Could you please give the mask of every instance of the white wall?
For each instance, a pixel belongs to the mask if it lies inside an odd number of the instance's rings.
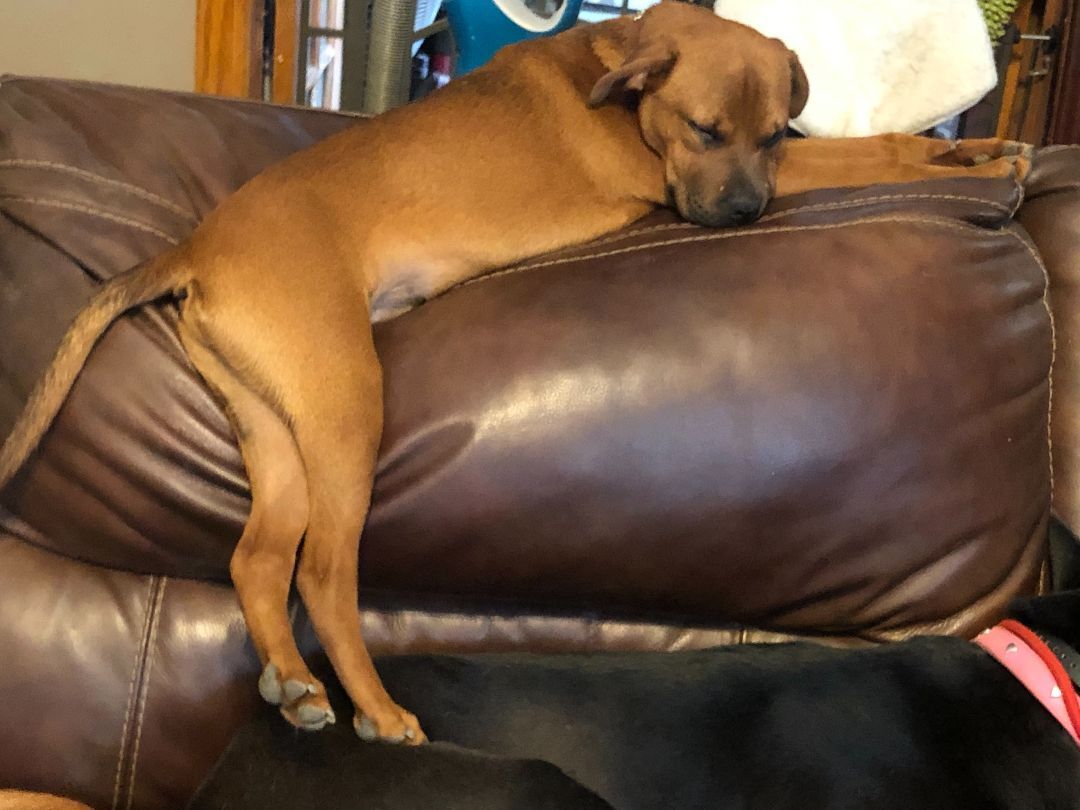
[[[0,74],[36,75],[101,81],[142,86],[191,91],[194,87],[195,0],[0,0]]]

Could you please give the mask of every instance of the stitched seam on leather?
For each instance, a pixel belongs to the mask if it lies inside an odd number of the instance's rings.
[[[179,245],[179,240],[163,231],[145,223],[104,210],[66,201],[41,198],[32,198],[13,195],[0,195],[0,201],[19,202],[71,210],[133,227],[157,236],[172,245]]]
[[[157,205],[179,216],[190,223],[194,224],[198,222],[197,218],[193,215],[174,203],[154,193],[133,184],[110,178],[70,165],[51,161],[28,159],[6,159],[0,161],[0,168],[36,168],[64,172],[97,182],[103,185],[116,187]]]
[[[922,193],[924,194],[906,194],[884,195],[859,199],[806,205],[774,213],[761,218],[759,222],[768,221],[804,211],[823,211],[853,207],[866,204],[893,201],[911,201],[942,200],[973,203],[989,206],[1005,212],[1010,210],[1009,206],[985,198],[962,195],[938,194]]]
[[[1049,476],[1050,498],[1052,504],[1055,486],[1054,475],[1052,431],[1053,396],[1053,370],[1057,355],[1056,326],[1053,312],[1049,302],[1050,286],[1050,274],[1035,246],[1028,237],[1013,226],[1003,231],[1020,242],[1025,248],[1042,272],[1044,279],[1044,288],[1042,298],[1042,302],[1047,314],[1051,331],[1051,351],[1050,366],[1047,376],[1048,393],[1047,414],[1047,438],[1049,462]]]
[[[713,230],[696,235],[624,247],[602,252],[554,259],[506,268],[468,279],[458,286],[464,286],[507,274],[565,264],[574,263],[643,251],[648,249],[711,241],[719,241],[744,237],[762,236],[777,233],[787,233],[809,231],[827,231],[867,224],[890,223],[924,224],[961,232],[981,232],[987,230],[978,226],[927,217],[887,217],[877,216],[855,219],[840,223],[797,225],[723,231]]]
[[[1014,218],[1017,212],[1023,203],[1026,197],[1026,187],[1014,173],[1011,178],[1017,191],[1017,196],[1016,201],[1009,212],[1008,211],[1010,219]]]
[[[1014,215],[1023,197],[1023,187],[1014,177],[1013,182],[1020,187],[1020,200],[1012,207],[983,198],[960,195],[936,194],[905,194],[883,195],[861,199],[804,205],[764,216],[757,220],[758,224],[809,211],[828,211],[855,207],[883,202],[942,200],[982,204],[990,206],[1010,215]],[[669,230],[698,228],[700,226],[684,222],[645,227],[587,243],[588,247],[598,247],[625,239],[643,234]],[[584,246],[577,246],[569,250],[578,249]]]
[[[142,660],[143,642],[148,632],[148,628],[151,618],[151,608],[154,584],[154,577],[149,577],[146,597],[147,603],[132,671],[129,682],[128,695],[120,744],[114,784],[113,800],[111,805],[112,810],[116,810],[118,806],[128,738],[129,727],[134,701],[136,683]]]
[[[131,758],[130,773],[128,781],[128,796],[126,804],[126,810],[131,810],[135,791],[137,767],[140,748],[144,717],[149,694],[151,673],[154,657],[156,640],[168,578],[163,576],[160,580],[160,585],[155,596],[152,609],[153,620],[146,648],[146,663],[140,681],[140,697],[133,754]]]

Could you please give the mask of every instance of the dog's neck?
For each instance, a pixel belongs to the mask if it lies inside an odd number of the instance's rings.
[[[1080,652],[1076,648],[1057,636],[1044,632],[1036,633],[1040,639],[1059,660],[1075,687],[1080,691]]]
[[[1075,678],[1068,671],[1069,663],[1063,661],[1060,656],[1069,646],[1054,639],[1061,651],[1057,652],[1033,631],[1017,621],[1008,619],[978,635],[974,641],[1011,673],[1068,732],[1075,742],[1080,743],[1080,697],[1076,691]]]

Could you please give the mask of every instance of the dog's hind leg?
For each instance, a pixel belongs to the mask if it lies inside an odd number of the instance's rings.
[[[294,640],[287,630],[285,596],[301,531],[307,527],[296,573],[299,591],[319,640],[356,708],[356,728],[362,737],[417,743],[425,740],[415,717],[397,706],[385,692],[362,639],[358,594],[359,541],[367,514],[382,426],[382,381],[364,291],[346,269],[332,267],[333,256],[310,272],[275,273],[260,269],[273,266],[274,256],[249,256],[210,268],[191,287],[182,319],[192,337],[193,361],[226,399],[237,423],[257,503],[233,568],[244,612],[265,662],[277,668],[288,719],[301,726],[316,727],[327,719],[315,716],[307,723],[305,706],[326,707],[323,689],[299,667]],[[292,682],[316,684],[316,694],[300,695],[293,710],[285,693]],[[220,365],[235,373],[221,376]]]
[[[230,570],[249,632],[264,668],[259,681],[260,694],[269,702],[280,706],[283,716],[297,727],[314,731],[335,719],[322,684],[310,673],[297,648],[288,615],[288,599],[298,549],[308,518],[308,497],[305,474],[292,434],[280,415],[260,395],[249,389],[195,331],[182,322],[181,335],[186,350],[199,372],[224,401],[236,433],[250,482],[252,502],[250,515],[230,563]]]
[[[356,708],[354,727],[361,738],[416,744],[426,740],[416,718],[390,700],[362,640],[358,596],[359,541],[368,511],[382,426],[383,408],[381,367],[376,356],[366,307],[348,317],[336,317],[334,334],[309,332],[312,352],[318,351],[319,362],[297,365],[298,397],[293,412],[293,431],[306,469],[311,512],[297,576],[298,587],[318,636],[336,672]]]

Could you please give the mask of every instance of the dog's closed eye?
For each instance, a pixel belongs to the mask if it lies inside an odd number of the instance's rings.
[[[782,127],[760,142],[761,147],[766,148],[772,148],[778,145],[782,141],[785,136],[786,131],[786,127]]]
[[[725,136],[714,127],[696,122],[692,119],[687,119],[687,123],[704,145],[714,146],[723,144],[725,141]]]

